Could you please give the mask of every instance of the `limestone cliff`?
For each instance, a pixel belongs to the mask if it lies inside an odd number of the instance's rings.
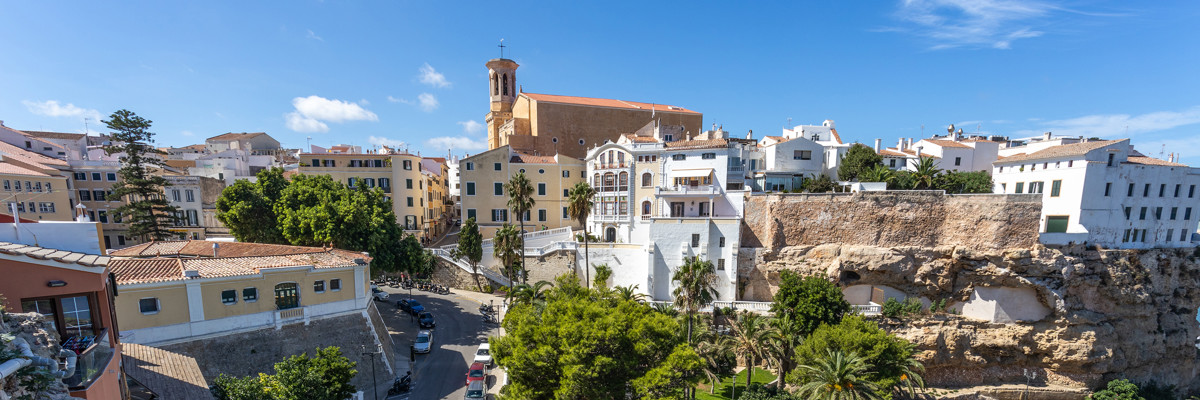
[[[960,315],[925,316],[903,321],[881,318],[881,326],[919,345],[930,385],[961,386],[1025,383],[1024,369],[1037,370],[1039,384],[1064,387],[1092,388],[1109,379],[1121,377],[1174,385],[1192,394],[1199,390],[1196,339],[1200,332],[1196,318],[1200,300],[1200,265],[1193,250],[1122,251],[1086,249],[1081,246],[1053,250],[1036,244],[1027,248],[1000,250],[978,250],[979,246],[937,247],[882,247],[838,244],[743,248],[753,254],[754,264],[741,270],[744,300],[769,300],[778,283],[780,270],[789,269],[807,275],[820,275],[840,282],[849,294],[858,286],[875,301],[881,293],[933,300],[946,299]]]
[[[14,343],[18,338],[28,344],[34,356],[52,358],[61,350],[58,335],[53,326],[53,322],[44,321],[41,315],[34,313],[8,313],[0,312],[0,346],[0,353],[16,354],[17,349]],[[55,400],[77,399],[69,395],[67,386],[57,379],[49,379],[41,389],[30,391],[39,385],[31,384],[33,380],[23,376],[24,372],[34,371],[38,367],[30,366],[15,374],[0,380],[0,391],[14,399],[27,398]],[[0,363],[8,360],[0,359]]]

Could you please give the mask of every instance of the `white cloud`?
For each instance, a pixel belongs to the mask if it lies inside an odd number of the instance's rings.
[[[24,100],[22,102],[32,114],[53,117],[65,117],[88,118],[93,121],[98,122],[102,120],[102,116],[97,110],[78,107],[73,104],[69,103],[62,105],[57,101],[51,100],[39,102]]]
[[[411,101],[405,99],[399,98],[390,95],[386,97],[389,102],[399,103],[410,104],[411,104]]]
[[[295,110],[285,115],[286,125],[289,129],[299,132],[328,132],[328,126],[325,122],[339,123],[350,121],[378,121],[377,115],[355,103],[333,99],[327,99],[316,95],[312,96],[294,98],[292,102]]]
[[[419,69],[420,73],[419,78],[420,82],[438,88],[447,87],[451,85],[451,84],[442,73],[437,72],[430,64],[426,63]]]
[[[1039,122],[1040,129],[1029,131],[1022,131],[1022,133],[1034,134],[1049,131],[1057,135],[1095,137],[1128,137],[1134,135],[1165,130],[1187,125],[1200,124],[1200,105],[1180,111],[1160,111],[1137,115],[1119,114],[1099,114],[1067,119],[1054,120]]]
[[[307,30],[307,34],[305,38],[312,39],[319,41],[324,42],[323,38],[317,35],[311,30]]]
[[[459,136],[457,137],[438,137],[429,139],[425,142],[427,146],[441,150],[483,150],[487,149],[487,145],[486,141],[473,139],[466,137]]]
[[[480,132],[484,129],[484,126],[480,123],[473,120],[466,121],[461,121],[456,123],[463,127],[463,131],[468,134],[476,134]]]
[[[438,101],[434,95],[429,93],[423,93],[418,96],[418,107],[426,112],[431,112],[435,110],[439,105]]]
[[[368,141],[369,143],[380,146],[387,146],[391,148],[396,149],[407,147],[407,143],[399,140],[395,140],[384,137],[369,136]]]
[[[190,131],[186,130],[185,130],[181,132],[181,135],[186,137],[190,137],[194,136],[194,133]]]
[[[902,0],[895,16],[909,25],[905,27],[896,27],[879,29],[886,32],[904,32],[929,39],[934,43],[930,48],[935,50],[964,47],[1010,49],[1014,41],[1042,36],[1044,32],[1036,28],[1050,23],[1051,14],[1068,13],[1091,16],[1119,16],[1115,14],[1106,14],[1067,9],[1056,5],[1036,0]],[[1060,23],[1064,18],[1055,18],[1056,23]]]

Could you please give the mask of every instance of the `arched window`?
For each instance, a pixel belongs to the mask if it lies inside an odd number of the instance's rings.
[[[618,179],[618,186],[619,186],[621,190],[627,190],[628,182],[628,173],[626,172],[620,172]]]
[[[615,185],[615,175],[611,173],[607,173],[603,175],[603,186],[607,187],[611,187]]]
[[[592,186],[595,187],[599,187],[601,182],[600,180],[600,176],[597,172],[593,177],[593,181]]]
[[[298,288],[297,284],[293,282],[289,282],[285,283],[281,283],[276,285],[274,289],[275,294],[274,298],[276,303],[277,309],[281,310],[299,307],[300,303]]]
[[[505,75],[502,75],[503,81],[503,95],[509,95],[508,78],[507,74],[503,74]]]
[[[499,82],[500,84],[498,77],[494,74],[492,75],[493,89],[493,94],[495,95],[499,95]]]
[[[643,201],[642,204],[642,215],[650,215],[651,211],[651,202],[649,201]]]
[[[624,165],[625,159],[625,153],[621,152],[619,153],[618,154],[618,163],[622,165]]]
[[[649,187],[652,186],[652,174],[648,172],[646,172],[642,174],[641,182],[641,186],[645,187]]]

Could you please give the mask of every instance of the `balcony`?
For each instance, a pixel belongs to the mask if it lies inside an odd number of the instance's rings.
[[[628,185],[601,185],[595,187],[596,192],[600,193],[605,192],[626,192],[630,189]]]
[[[629,221],[630,217],[629,215],[598,215],[594,214],[589,218],[595,222],[620,222]]]
[[[106,329],[93,338],[94,342],[81,351],[77,351],[78,355],[75,372],[71,377],[66,378],[62,381],[73,391],[86,390],[96,379],[102,375],[115,353],[109,343],[108,333]]]
[[[721,194],[720,189],[714,185],[677,185],[665,187],[656,187],[656,195],[667,196],[716,196]]]
[[[607,163],[593,162],[592,165],[594,169],[622,169],[627,168],[631,166],[631,164],[627,162]]]

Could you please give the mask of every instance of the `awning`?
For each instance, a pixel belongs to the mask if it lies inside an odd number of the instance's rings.
[[[699,178],[708,177],[712,175],[714,170],[711,168],[702,168],[698,169],[679,169],[671,171],[671,176],[674,178]]]

